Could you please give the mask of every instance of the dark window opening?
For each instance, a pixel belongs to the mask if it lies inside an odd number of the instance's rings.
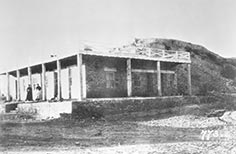
[[[140,87],[141,85],[141,77],[139,75],[135,74],[134,75],[134,79],[133,77],[134,81],[134,86],[136,87]]]
[[[115,88],[116,87],[115,72],[107,71],[106,74],[106,88]]]

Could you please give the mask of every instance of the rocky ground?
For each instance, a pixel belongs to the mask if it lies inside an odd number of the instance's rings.
[[[236,147],[235,143],[231,142],[220,142],[222,143],[216,142],[182,142],[178,143],[170,143],[150,144],[128,145],[119,145],[111,147],[102,147],[98,148],[94,147],[90,148],[72,148],[68,150],[69,149],[57,151],[59,150],[49,151],[24,151],[25,154],[39,154],[43,153],[52,154],[73,154],[77,153],[82,154],[90,154],[94,153],[99,154],[173,154],[171,153],[178,154],[235,154],[236,152]],[[15,154],[20,152],[12,151],[8,153],[11,154]]]
[[[179,116],[172,116],[150,117],[128,120],[120,120],[116,121],[112,120],[85,119],[80,121],[73,119],[60,119],[49,121],[39,121],[29,120],[25,121],[5,120],[0,122],[0,151],[3,153],[83,153],[140,153],[182,153],[236,153],[236,128],[235,124],[236,118],[236,112],[231,111],[229,112],[225,112],[220,118],[214,117],[206,117],[187,114]]]
[[[192,115],[186,115],[176,116],[168,118],[156,120],[146,121],[140,123],[140,124],[152,126],[165,126],[170,127],[189,128],[204,128],[220,126],[224,126],[227,124],[235,125],[236,123],[236,112],[228,111],[229,112],[225,112],[222,116],[218,117],[208,117]]]

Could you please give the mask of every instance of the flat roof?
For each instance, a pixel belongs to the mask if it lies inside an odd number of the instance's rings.
[[[28,67],[36,67],[43,64],[47,64],[56,62],[58,60],[64,60],[68,58],[68,59],[78,54],[95,56],[110,57],[117,58],[136,59],[145,60],[158,61],[165,62],[184,63],[191,63],[190,54],[189,52],[183,51],[164,50],[162,49],[154,49],[146,48],[146,50],[139,50],[135,48],[130,50],[119,50],[117,47],[117,50],[115,49],[111,51],[103,52],[101,52],[90,49],[79,50],[79,51],[66,55],[59,57],[54,57],[40,62],[34,63],[30,65],[19,66],[19,67],[0,73],[0,75],[6,74],[7,72],[11,73],[17,70],[22,70],[27,68]]]

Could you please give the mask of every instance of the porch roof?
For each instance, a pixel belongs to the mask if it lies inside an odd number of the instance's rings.
[[[75,59],[77,54],[96,56],[111,57],[117,58],[136,59],[167,62],[182,63],[191,63],[190,54],[189,52],[183,51],[164,50],[162,49],[143,48],[139,48],[135,47],[137,48],[131,48],[125,49],[115,48],[111,50],[105,52],[101,52],[92,48],[86,48],[77,52],[59,57],[56,57],[32,64],[30,65],[19,67],[0,73],[0,75],[5,75],[8,71],[11,75],[16,76],[16,70],[19,70],[21,75],[27,75],[27,67],[31,67],[33,73],[41,73],[40,69],[42,64],[45,64],[47,68],[47,72],[48,71],[56,69],[56,61],[59,60],[62,62],[65,61],[70,61],[74,59]]]

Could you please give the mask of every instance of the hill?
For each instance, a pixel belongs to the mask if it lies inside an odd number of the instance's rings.
[[[213,92],[230,93],[236,92],[236,58],[224,58],[218,55],[213,52],[202,46],[178,40],[168,39],[153,39],[135,39],[135,42],[132,43],[131,46],[135,46],[138,44],[143,44],[148,47],[169,50],[185,51],[190,52],[191,56],[192,66],[191,64],[192,86],[193,94],[198,95],[206,95]],[[180,72],[183,74],[187,74],[186,69],[180,67]],[[183,84],[180,82],[186,82],[184,80],[178,82],[181,86]]]

